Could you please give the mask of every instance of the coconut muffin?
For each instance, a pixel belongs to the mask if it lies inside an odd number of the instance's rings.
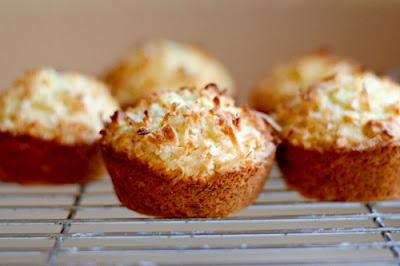
[[[197,86],[201,87],[211,83],[216,83],[219,87],[227,90],[229,94],[234,94],[234,83],[232,78],[223,65],[213,56],[193,45],[166,40],[148,42],[134,48],[130,56],[114,67],[106,74],[104,79],[112,89],[112,93],[123,107],[130,105],[134,105],[149,92],[158,92],[166,90],[177,90],[183,86]]]
[[[130,107],[124,112],[116,112],[110,124],[103,130],[102,147],[107,168],[112,178],[116,193],[123,204],[131,209],[145,214],[164,217],[222,217],[239,210],[254,201],[261,190],[270,170],[274,157],[276,146],[271,127],[261,115],[247,108],[236,107],[230,97],[223,95],[215,85],[210,85],[202,89],[183,88],[179,91],[173,91],[151,94],[134,108]]]
[[[381,78],[371,73],[359,73],[357,74],[338,74],[330,79],[308,87],[289,109],[282,105],[278,106],[276,119],[282,126],[282,135],[283,143],[278,152],[278,162],[289,185],[297,189],[306,196],[322,200],[347,201],[368,201],[399,198],[400,186],[400,86],[386,78]]]
[[[253,107],[258,110],[264,112],[271,113],[275,111],[277,105],[283,102],[290,104],[291,100],[299,95],[301,88],[305,88],[312,84],[323,80],[332,76],[339,72],[350,73],[361,69],[360,65],[352,61],[346,59],[340,58],[326,52],[316,52],[295,59],[285,64],[279,65],[270,73],[263,78],[256,86],[251,95],[251,102]]]
[[[19,79],[12,88],[1,92],[0,99],[0,180],[4,181],[24,183],[82,183],[98,177],[101,173],[102,163],[97,143],[100,137],[99,131],[103,128],[103,124],[118,107],[117,103],[111,96],[107,87],[99,81],[79,74],[71,73],[61,73],[52,69],[44,68],[27,73]]]

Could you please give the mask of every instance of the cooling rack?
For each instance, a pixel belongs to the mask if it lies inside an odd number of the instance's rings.
[[[279,175],[279,171],[274,168],[262,194],[253,205],[230,217],[222,219],[160,219],[148,217],[130,211],[121,206],[113,193],[111,184],[108,178],[92,184],[54,187],[24,187],[8,184],[0,185],[0,265],[7,265],[199,265],[345,265],[400,265],[400,201],[393,201],[366,203],[313,202],[300,196],[286,187]]]

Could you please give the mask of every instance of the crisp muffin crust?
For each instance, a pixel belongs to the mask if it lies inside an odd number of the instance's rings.
[[[64,145],[54,141],[46,141],[27,135],[23,135],[15,136],[8,133],[0,133],[0,181],[7,182],[14,182],[22,184],[56,184],[85,183],[95,180],[105,174],[105,169],[98,145],[94,144]]]
[[[295,188],[304,196],[327,201],[374,201],[400,198],[400,146],[398,142],[392,143],[382,143],[362,150],[352,149],[333,149],[327,150],[307,149],[301,146],[285,142],[278,149],[277,157],[280,167],[289,186]]]
[[[234,91],[234,83],[232,78],[229,73],[221,63],[211,55],[204,51],[193,45],[166,40],[152,41],[135,47],[131,53],[131,55],[115,66],[105,75],[104,80],[110,85],[113,94],[122,106],[134,105],[149,92],[159,92],[167,90],[177,90],[183,86],[197,86],[202,87],[209,83],[216,83],[219,87],[227,90],[232,95]]]
[[[129,159],[125,156],[105,147],[103,153],[107,168],[111,175],[115,191],[122,204],[133,210],[144,214],[169,218],[212,217],[224,217],[245,207],[255,201],[264,186],[274,160],[274,151],[257,164],[229,172],[216,173],[203,179],[188,177],[183,179],[177,178],[172,174],[155,170],[145,163],[137,159]]]

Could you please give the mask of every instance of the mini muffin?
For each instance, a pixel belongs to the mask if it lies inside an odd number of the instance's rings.
[[[274,112],[278,104],[284,102],[289,104],[293,98],[299,95],[301,88],[305,88],[314,83],[318,82],[335,74],[341,72],[349,73],[360,70],[361,66],[354,62],[345,59],[339,58],[331,54],[324,52],[319,52],[306,55],[298,58],[290,62],[278,66],[269,74],[262,79],[253,91],[251,95],[251,102],[254,108],[260,111],[270,113]]]
[[[165,40],[149,42],[134,48],[130,56],[110,70],[105,76],[105,80],[112,89],[112,93],[123,107],[137,104],[148,92],[159,92],[167,90],[177,90],[183,86],[197,86],[202,87],[210,83],[216,83],[219,87],[227,90],[229,94],[233,94],[234,90],[234,83],[232,78],[223,65],[211,55],[195,46],[188,44]]]
[[[151,94],[135,107],[130,107],[124,112],[115,113],[110,124],[103,130],[102,146],[106,165],[112,179],[116,193],[123,204],[131,209],[144,214],[165,217],[222,217],[239,210],[254,201],[261,190],[270,170],[274,157],[276,147],[271,128],[261,115],[247,108],[236,107],[230,97],[223,95],[213,84],[201,89],[193,89],[183,88],[179,91],[173,91]]]
[[[287,182],[290,186],[299,190],[303,195],[321,200],[338,201],[368,201],[390,199],[399,199],[400,193],[400,86],[386,78],[382,78],[370,73],[338,74],[330,79],[311,86],[302,93],[289,110],[282,105],[277,108],[277,120],[282,126],[282,135],[283,143],[278,150],[278,161]]]
[[[0,181],[27,183],[51,183],[55,184],[70,183],[82,183],[97,178],[103,171],[101,156],[97,143],[100,137],[99,132],[103,126],[103,122],[118,108],[116,101],[111,96],[107,87],[98,81],[78,74],[70,73],[59,73],[51,69],[41,69],[28,73],[15,83],[15,86],[0,93]]]

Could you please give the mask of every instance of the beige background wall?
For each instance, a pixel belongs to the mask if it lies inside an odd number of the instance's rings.
[[[0,0],[0,89],[9,86],[14,78],[24,70],[43,65],[54,66],[60,69],[69,69],[98,74],[125,53],[134,42],[155,37],[165,37],[202,43],[225,62],[236,77],[242,90],[241,96],[245,95],[248,88],[257,76],[273,63],[320,46],[329,46],[340,54],[354,57],[371,66],[379,68],[400,64],[400,1],[380,1],[310,0],[306,1],[286,0],[281,1],[275,0],[205,0],[201,1],[165,0],[135,1],[121,0],[109,1],[105,0],[67,1],[41,0],[27,1]]]

